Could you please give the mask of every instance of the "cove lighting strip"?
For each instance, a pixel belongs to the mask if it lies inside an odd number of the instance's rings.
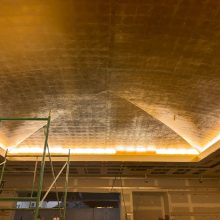
[[[174,148],[163,148],[147,147],[139,146],[135,147],[129,146],[128,147],[122,146],[118,146],[114,148],[71,148],[71,154],[88,155],[111,155],[129,153],[141,154],[142,153],[151,153],[161,155],[198,155],[199,153],[200,152],[195,149]],[[18,148],[12,147],[10,148],[9,149],[9,154],[39,154],[43,152],[43,149],[38,147],[28,147]],[[69,149],[60,147],[50,147],[50,152],[53,154],[68,154]]]
[[[215,144],[219,141],[220,141],[220,134],[218,135],[204,146],[202,149],[202,151],[204,151]]]

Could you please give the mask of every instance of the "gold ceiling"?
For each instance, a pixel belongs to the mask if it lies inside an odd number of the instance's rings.
[[[44,1],[34,0],[10,1],[0,0],[0,117],[47,117],[50,110],[52,119],[49,138],[49,143],[52,153],[64,153],[70,147],[72,154],[83,160],[108,160],[197,161],[219,148],[220,128],[220,1],[212,0],[207,1],[195,0],[184,1],[180,0],[167,1],[163,0],[93,0],[48,0]],[[29,121],[0,121],[0,143],[3,149],[9,149],[9,154],[29,154],[39,153],[43,148],[45,123]]]

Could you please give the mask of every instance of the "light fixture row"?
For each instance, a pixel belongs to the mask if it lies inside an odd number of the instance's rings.
[[[114,148],[71,148],[71,154],[92,155],[105,155],[126,154],[132,153],[137,154],[142,154],[149,153],[163,155],[198,155],[199,153],[200,152],[195,149],[177,148],[158,148],[151,146],[146,147],[142,146],[118,146]],[[8,153],[11,154],[38,154],[42,153],[43,149],[44,148],[36,147],[24,147],[20,148],[10,147]],[[50,147],[50,152],[53,154],[67,154],[69,149],[60,147]]]

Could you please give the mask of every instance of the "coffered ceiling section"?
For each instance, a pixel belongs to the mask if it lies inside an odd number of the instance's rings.
[[[168,2],[164,0],[153,1],[149,0],[80,0],[49,0],[43,1],[33,0],[11,1],[0,0],[0,118],[9,117],[47,117],[51,110],[51,122],[49,138],[50,151],[54,154],[66,154],[71,149],[71,160],[122,160],[167,161],[197,161],[218,149],[220,144],[220,2],[215,0],[204,1],[198,0],[173,0]],[[7,148],[9,154],[21,159],[21,155],[39,155],[43,150],[45,122],[21,121],[0,121],[0,142],[3,154]]]

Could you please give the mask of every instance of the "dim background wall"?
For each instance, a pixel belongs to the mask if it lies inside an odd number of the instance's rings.
[[[158,220],[158,218],[164,219],[166,215],[171,216],[171,219],[176,220],[220,220],[220,182],[218,178],[208,179],[200,179],[154,178],[123,178],[117,177],[116,179],[111,177],[70,177],[69,182],[69,192],[82,192],[113,193],[118,192],[121,196],[121,207],[120,211],[121,215],[121,220]],[[32,180],[30,177],[25,177],[7,176],[6,190],[15,191],[26,191],[31,190]],[[53,179],[46,176],[44,183],[44,190],[47,190]],[[58,180],[57,185],[59,190],[63,191],[64,183],[64,177]]]
[[[76,208],[72,209],[67,209],[67,215],[66,220],[119,220],[119,210],[116,208],[109,209],[107,208],[99,208],[101,209],[94,208],[96,209],[90,208]],[[13,220],[21,220],[21,218],[22,216],[22,220],[31,220],[33,219],[33,215],[31,212],[19,211],[17,213],[16,211],[15,219]],[[40,216],[44,217],[45,220],[51,220],[56,217],[59,217],[59,211],[40,211]]]
[[[156,185],[163,187],[168,187],[166,192],[163,191],[159,192],[133,192],[133,212],[134,220],[141,220],[152,219],[150,220],[166,219],[165,216],[170,216],[171,220],[220,220],[220,193],[218,187],[218,181],[214,180],[203,180],[201,183],[201,180],[177,180],[173,181],[166,179],[156,180]],[[174,186],[171,188],[171,184]]]

